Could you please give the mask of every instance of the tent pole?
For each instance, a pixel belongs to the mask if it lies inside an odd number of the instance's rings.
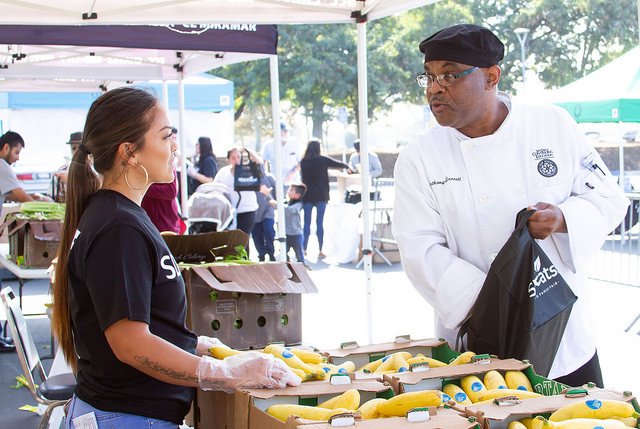
[[[362,247],[364,266],[366,293],[366,315],[367,337],[368,344],[373,344],[372,327],[372,294],[371,287],[372,259],[369,202],[369,189],[370,179],[369,174],[368,125],[367,60],[367,43],[366,20],[357,20],[357,61],[358,95],[360,151],[360,157],[362,185],[362,220],[363,224]]]
[[[188,217],[189,217],[187,200],[188,200],[186,155],[185,150],[185,136],[184,115],[185,107],[183,74],[181,71],[178,83],[178,99],[179,107],[178,124],[178,132],[180,152],[180,182],[181,204],[181,212],[183,217],[187,218],[187,231],[189,226],[189,222]]]
[[[272,110],[273,136],[275,166],[269,166],[275,174],[276,184],[277,218],[277,234],[279,245],[278,261],[286,262],[286,238],[284,208],[284,177],[282,177],[282,154],[280,124],[280,108],[279,85],[279,79],[278,56],[273,54],[269,59],[270,69],[271,98]]]
[[[168,88],[168,84],[167,80],[162,80],[162,86],[161,84],[162,94],[162,100],[164,107],[167,112],[168,116],[169,115],[170,109],[169,97]]]

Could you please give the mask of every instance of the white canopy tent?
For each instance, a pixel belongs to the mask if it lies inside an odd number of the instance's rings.
[[[147,24],[228,24],[232,25],[262,24],[356,23],[358,31],[357,51],[358,77],[358,95],[359,130],[362,165],[362,195],[369,195],[368,157],[367,39],[366,22],[436,2],[437,0],[69,0],[53,6],[49,0],[0,0],[1,9],[0,24],[53,24],[64,25]],[[369,229],[369,198],[363,198],[363,247],[365,280],[367,288],[367,313],[368,341],[372,340],[371,292],[370,288],[372,265],[371,236],[366,233]],[[277,57],[271,57],[271,80],[274,130],[279,122],[279,94]],[[280,164],[281,156],[280,135],[274,131],[276,165],[276,179],[278,184],[282,183]],[[276,188],[279,205],[279,224],[284,225],[282,185]],[[278,237],[282,245],[283,237]]]

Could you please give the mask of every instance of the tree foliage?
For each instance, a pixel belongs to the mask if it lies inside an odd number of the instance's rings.
[[[513,30],[521,26],[530,30],[526,46],[528,68],[534,70],[547,87],[562,86],[605,64],[638,43],[637,0],[446,0],[399,15],[368,23],[368,111],[370,118],[386,111],[396,102],[424,102],[424,93],[415,83],[414,76],[422,71],[422,57],[417,48],[420,41],[442,28],[459,23],[471,22],[491,28],[505,44],[506,56],[501,65],[503,71],[501,89],[512,93],[514,83],[521,79],[520,44]],[[351,24],[301,25],[279,26],[279,59],[281,98],[313,121],[313,134],[321,137],[323,122],[335,117],[337,106],[347,106],[351,122],[357,122],[356,26]],[[265,114],[264,106],[270,104],[268,60],[226,66],[221,72],[216,70],[216,74],[234,81],[236,90],[236,120],[248,111],[259,116],[263,126],[270,124],[270,116]],[[249,126],[257,126],[255,118]]]

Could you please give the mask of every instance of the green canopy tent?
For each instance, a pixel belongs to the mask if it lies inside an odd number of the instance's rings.
[[[627,122],[640,122],[640,46],[634,48],[597,70],[580,79],[552,92],[551,102],[566,109],[578,123]]]

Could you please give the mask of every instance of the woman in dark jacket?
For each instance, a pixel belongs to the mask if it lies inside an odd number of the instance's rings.
[[[189,195],[191,195],[200,184],[212,182],[218,171],[218,166],[216,158],[212,150],[212,143],[210,137],[199,137],[198,142],[196,146],[198,150],[199,154],[197,163],[194,168],[188,169],[187,173],[189,176]]]
[[[332,158],[321,155],[321,141],[315,138],[309,141],[303,157],[300,162],[301,178],[307,189],[302,199],[304,216],[304,249],[306,253],[310,233],[312,209],[316,207],[316,233],[319,245],[319,251],[318,258],[325,258],[322,250],[324,233],[323,226],[323,222],[326,205],[329,200],[329,181],[328,168],[341,169],[349,169],[348,165]]]

